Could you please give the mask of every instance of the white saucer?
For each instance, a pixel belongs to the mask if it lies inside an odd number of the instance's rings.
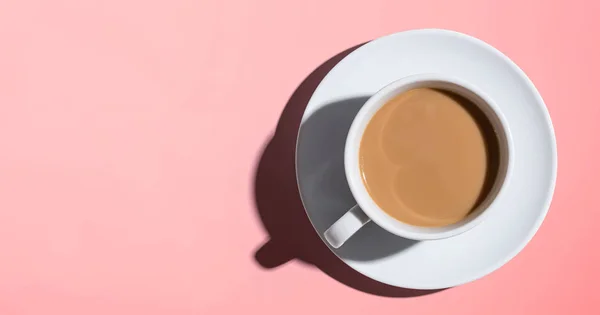
[[[321,237],[326,229],[351,207],[355,204],[345,179],[343,161],[344,145],[347,132],[353,118],[368,97],[390,82],[412,74],[425,73],[440,73],[453,76],[474,84],[495,100],[507,119],[514,141],[514,174],[500,200],[503,211],[494,212],[484,223],[463,234],[449,239],[421,242],[414,242],[392,235],[371,222],[339,249],[333,250],[338,257],[352,268],[370,278],[394,286],[415,289],[438,289],[460,285],[480,278],[496,270],[520,252],[539,228],[549,208],[555,185],[557,168],[556,142],[549,115],[542,99],[531,81],[513,62],[493,47],[475,38],[451,31],[430,29],[404,32],[386,36],[370,42],[355,50],[336,65],[322,81],[314,93],[305,111],[300,128],[297,145],[296,162],[299,190],[307,213],[313,225]]]

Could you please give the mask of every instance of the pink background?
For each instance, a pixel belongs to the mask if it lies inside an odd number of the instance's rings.
[[[600,219],[600,162],[598,86],[600,67],[600,2],[593,0],[509,0],[369,1],[193,0],[149,1],[136,0],[84,1],[74,0],[4,0],[0,2],[0,314],[211,314],[224,313],[289,314],[363,314],[368,311],[377,314],[600,314],[596,283],[600,280],[599,236],[595,230]],[[365,293],[337,281],[311,265],[295,259],[277,268],[263,268],[254,258],[255,252],[270,239],[256,210],[253,185],[257,164],[291,95],[308,74],[327,59],[352,46],[389,33],[421,27],[447,28],[474,35],[499,48],[526,71],[545,99],[556,129],[559,152],[559,173],[554,202],[540,232],[519,256],[492,275],[470,284],[419,297],[391,298]]]

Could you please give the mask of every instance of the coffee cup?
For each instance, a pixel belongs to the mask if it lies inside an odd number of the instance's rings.
[[[345,145],[344,159],[345,173],[350,190],[357,204],[349,210],[330,227],[324,233],[325,240],[334,248],[338,248],[367,223],[372,221],[387,231],[400,237],[419,241],[442,239],[452,237],[468,231],[490,217],[493,212],[500,211],[497,200],[502,197],[503,189],[510,178],[513,154],[513,146],[509,126],[500,109],[494,101],[474,84],[454,77],[438,74],[417,74],[402,78],[389,84],[369,98],[354,118],[347,137]],[[497,141],[497,155],[498,166],[490,189],[473,210],[458,222],[442,226],[421,226],[409,224],[393,217],[387,212],[382,209],[369,193],[364,181],[360,163],[359,152],[363,136],[368,125],[375,114],[389,101],[405,92],[422,88],[426,88],[446,91],[467,99],[482,112],[492,128]]]

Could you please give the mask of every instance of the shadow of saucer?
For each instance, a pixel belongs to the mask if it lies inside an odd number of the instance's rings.
[[[391,297],[412,297],[434,293],[441,290],[416,290],[393,287],[370,279],[353,270],[335,255],[320,238],[315,229],[322,232],[355,203],[346,182],[343,167],[343,148],[348,130],[353,118],[369,96],[364,96],[332,103],[315,112],[305,121],[298,137],[300,123],[307,104],[317,86],[328,72],[341,60],[361,44],[346,50],[328,60],[311,73],[298,87],[286,105],[279,120],[275,134],[265,147],[256,170],[254,191],[257,210],[262,222],[271,238],[254,253],[257,263],[264,268],[273,269],[295,258],[315,266],[334,279],[357,290],[376,295]],[[385,257],[406,249],[416,243],[390,234],[374,224],[368,224],[335,253],[341,257],[365,261]],[[297,186],[295,157],[297,137],[299,153],[298,157],[299,183],[303,188],[303,197],[307,210],[305,211]],[[308,217],[307,211],[313,221],[314,227]],[[377,246],[373,246],[373,240],[377,240]]]

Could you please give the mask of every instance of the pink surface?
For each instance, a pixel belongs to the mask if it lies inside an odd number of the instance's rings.
[[[548,1],[439,0],[403,1],[261,1],[176,0],[64,1],[7,0],[0,2],[0,314],[249,314],[363,314],[368,311],[377,314],[600,314],[596,284],[600,278],[597,224],[600,220],[600,164],[598,82],[600,67],[600,2],[592,0]],[[559,152],[559,174],[554,201],[542,229],[523,252],[499,271],[471,284],[420,297],[390,298],[365,293],[338,282],[310,264],[294,260],[271,270],[258,264],[253,255],[269,238],[255,206],[253,185],[257,163],[291,94],[318,65],[347,48],[385,34],[420,27],[449,28],[476,36],[499,48],[524,69],[546,100],[556,129]]]

